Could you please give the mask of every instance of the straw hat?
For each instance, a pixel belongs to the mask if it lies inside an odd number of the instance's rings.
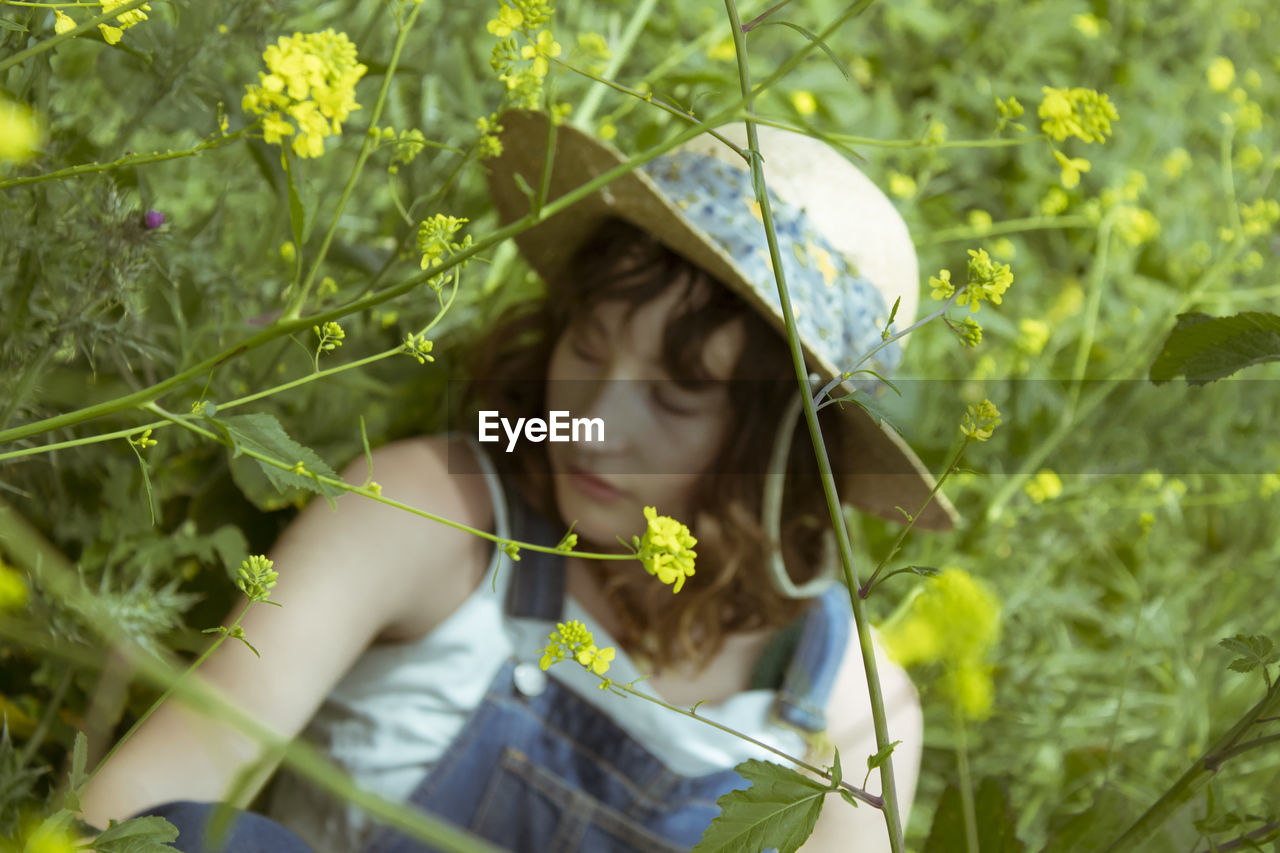
[[[900,299],[895,329],[912,323],[918,302],[918,263],[906,225],[885,194],[838,152],[820,140],[759,125],[758,140],[795,321],[809,370],[824,384],[882,342],[881,333],[894,300]],[[557,280],[596,224],[609,217],[619,217],[645,230],[731,288],[785,335],[785,328],[763,227],[745,159],[706,133],[627,174],[516,238],[521,253],[545,280]],[[861,451],[852,471],[838,472],[841,500],[889,520],[904,521],[896,506],[915,512],[936,482],[906,442],[888,426],[879,426],[860,406],[844,402],[840,410]],[[530,202],[515,176],[532,188],[541,183],[548,130],[546,112],[512,110],[499,117],[503,155],[488,161],[490,192],[504,224],[528,214]],[[555,156],[547,198],[548,203],[629,159],[616,149],[566,124],[556,127]],[[916,521],[917,527],[950,530],[958,515],[940,492]],[[795,404],[779,429],[774,471],[780,472],[799,409]],[[896,341],[862,365],[890,375],[902,357]],[[769,477],[766,498],[767,527],[776,530],[781,477]],[[878,381],[861,374],[836,386],[830,396],[877,389]],[[744,124],[717,127],[717,132],[743,149],[748,146]],[[781,591],[807,597],[816,587]]]

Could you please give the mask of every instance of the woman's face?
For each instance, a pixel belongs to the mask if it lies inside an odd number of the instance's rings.
[[[606,303],[567,329],[554,346],[548,366],[547,410],[568,412],[568,418],[599,418],[604,422],[603,442],[548,442],[547,447],[558,508],[566,524],[576,522],[572,530],[599,550],[619,551],[616,535],[626,540],[644,529],[643,506],[655,506],[658,513],[690,524],[693,490],[715,457],[730,426],[729,395],[729,378],[743,342],[744,330],[740,319],[715,330],[702,353],[711,381],[694,390],[680,388],[662,367],[661,337],[683,288],[673,287],[631,315],[625,303]]]

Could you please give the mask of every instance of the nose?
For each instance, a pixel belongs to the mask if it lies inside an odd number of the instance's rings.
[[[596,464],[599,474],[636,472],[621,470],[626,460],[634,458],[636,450],[652,430],[644,404],[646,381],[632,374],[624,367],[615,362],[591,379],[569,380],[574,387],[565,397],[571,401],[570,416],[574,418],[599,419],[603,426],[604,440],[583,445],[580,450]]]

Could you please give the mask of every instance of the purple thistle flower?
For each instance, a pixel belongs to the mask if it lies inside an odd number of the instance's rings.
[[[153,230],[158,228],[164,223],[165,219],[164,215],[158,211],[154,210],[149,210],[145,215],[144,219],[146,227]]]

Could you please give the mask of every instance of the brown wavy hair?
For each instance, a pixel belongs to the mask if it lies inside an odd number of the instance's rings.
[[[509,418],[545,416],[545,379],[552,350],[563,332],[602,303],[619,300],[636,309],[681,284],[685,292],[665,329],[661,349],[664,369],[673,377],[707,377],[702,351],[714,330],[741,317],[747,334],[729,380],[747,380],[762,392],[730,394],[731,422],[751,427],[730,431],[717,457],[693,491],[694,518],[684,519],[697,539],[697,570],[677,596],[642,570],[612,572],[601,588],[625,629],[615,639],[630,655],[644,654],[658,670],[682,661],[710,661],[730,633],[784,627],[801,613],[807,602],[777,595],[767,576],[768,537],[760,524],[764,475],[779,422],[797,385],[786,342],[774,327],[726,286],[637,227],[616,218],[605,220],[583,245],[560,280],[547,282],[546,298],[512,306],[464,354],[464,368],[470,380],[458,411],[457,429],[474,424],[477,409],[496,409]],[[797,422],[790,448],[780,524],[783,559],[794,582],[804,583],[820,571],[822,533],[831,525],[807,429]],[[544,443],[536,443],[515,461],[514,484],[531,506],[542,508],[549,521],[568,527],[559,516]],[[847,470],[848,438],[840,429],[834,406],[817,413],[834,471]]]

